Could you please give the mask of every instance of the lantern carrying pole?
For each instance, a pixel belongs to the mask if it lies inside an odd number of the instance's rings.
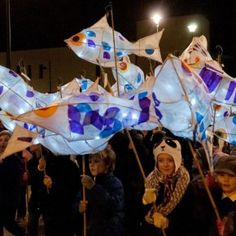
[[[111,2],[108,6],[110,7],[111,17],[112,27],[113,43],[114,51],[115,69],[116,73],[117,89],[117,93],[119,97],[120,95],[119,85],[118,72],[117,63],[116,52],[115,35],[114,29],[114,25],[113,12],[112,4]],[[130,134],[129,130],[125,129],[126,133],[128,137],[133,150],[137,161],[138,163],[139,168],[145,183],[146,178],[145,173],[143,168],[139,157],[136,149],[132,138]]]

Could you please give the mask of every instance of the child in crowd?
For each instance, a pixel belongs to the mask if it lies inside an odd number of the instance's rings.
[[[124,193],[123,186],[119,179],[114,176],[113,173],[115,166],[115,161],[116,157],[115,154],[111,148],[107,147],[106,149],[96,154],[90,155],[89,160],[89,167],[92,177],[86,175],[82,175],[81,179],[82,185],[86,188],[87,192],[86,193],[87,201],[81,201],[79,208],[80,213],[87,211],[88,215],[88,228],[87,226],[89,236],[123,236],[124,234],[123,222],[124,218]]]
[[[220,158],[215,165],[216,181],[219,187],[218,191],[215,192],[215,198],[219,211],[222,221],[218,223],[218,230],[220,236],[231,236],[236,235],[236,156],[226,156]],[[212,235],[217,235],[213,233]]]
[[[154,146],[153,152],[155,160],[155,168],[147,177],[145,185],[145,192],[143,196],[143,202],[145,205],[152,204],[145,218],[145,219],[148,224],[144,226],[145,235],[153,236],[162,235],[175,236],[192,235],[192,215],[193,193],[189,185],[190,179],[189,173],[182,164],[181,148],[180,143],[176,140],[164,138],[159,145]]]

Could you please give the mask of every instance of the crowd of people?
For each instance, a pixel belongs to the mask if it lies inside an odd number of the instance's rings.
[[[87,236],[159,236],[231,236],[236,235],[236,157],[226,150],[224,154],[217,146],[215,149],[214,172],[210,173],[206,165],[205,156],[199,151],[198,161],[194,160],[188,140],[176,137],[167,131],[149,132],[130,131],[132,139],[135,146],[141,166],[137,163],[137,157],[134,153],[132,143],[126,134],[122,132],[115,134],[104,151],[84,156],[56,156],[40,144],[32,146],[23,151],[7,157],[0,162],[0,236],[4,235],[3,227],[15,236],[38,236],[39,219],[43,220],[44,236],[83,236],[85,231]],[[0,132],[0,153],[4,152],[11,134],[5,130]],[[198,170],[200,165],[203,171],[204,176],[199,175]],[[25,223],[23,228],[18,221],[22,219]],[[207,183],[210,193],[205,188],[204,183]],[[200,150],[201,146],[198,144],[195,148]],[[216,206],[212,205],[211,196]],[[82,161],[83,157],[85,161],[85,167]]]

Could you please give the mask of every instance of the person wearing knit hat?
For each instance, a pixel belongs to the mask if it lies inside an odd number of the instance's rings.
[[[222,220],[220,223],[218,220],[217,224],[219,235],[225,236],[228,235],[236,235],[236,156],[231,155],[229,156],[225,156],[220,158],[216,163],[214,167],[214,171],[216,175],[216,181],[218,185],[219,189],[218,194],[215,194],[215,197],[219,211]]]
[[[143,205],[152,204],[150,209],[145,217],[146,222],[150,225],[147,227],[149,231],[147,235],[158,235],[156,231],[166,230],[168,235],[190,235],[189,232],[192,231],[191,216],[191,210],[189,206],[191,206],[191,198],[189,192],[189,187],[190,177],[188,172],[182,164],[181,146],[178,140],[164,138],[161,143],[155,146],[153,151],[155,162],[154,170],[150,173],[146,179],[145,186],[145,191],[143,197]],[[179,222],[184,222],[187,224],[182,224]]]

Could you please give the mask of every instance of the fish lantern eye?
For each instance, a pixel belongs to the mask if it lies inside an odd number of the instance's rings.
[[[73,38],[70,39],[70,43],[73,45],[78,46],[82,46],[85,42],[86,39],[84,34],[83,33],[79,33],[77,34],[71,37]]]
[[[75,36],[71,39],[75,42],[78,42],[80,39],[80,37],[76,35],[77,36]]]

